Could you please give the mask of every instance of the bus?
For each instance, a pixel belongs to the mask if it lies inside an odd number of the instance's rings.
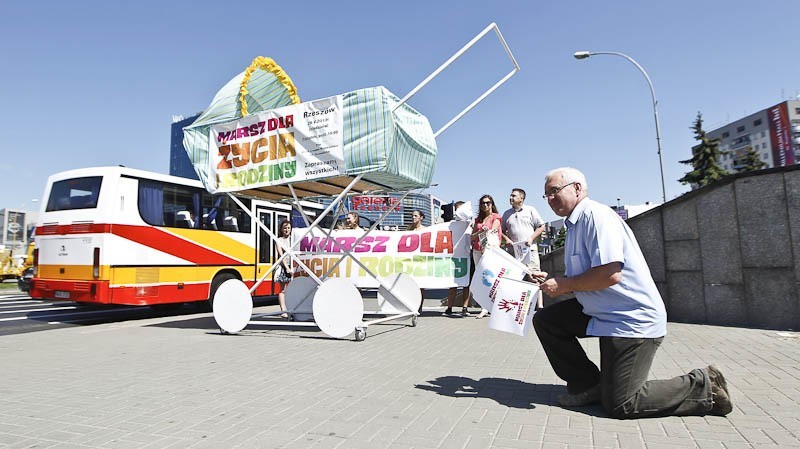
[[[276,257],[275,242],[226,194],[211,195],[198,181],[119,166],[88,168],[62,172],[48,177],[35,234],[34,272],[29,295],[36,299],[66,300],[81,303],[175,307],[181,303],[211,301],[218,286],[228,279],[240,279],[250,288],[270,269]],[[290,220],[297,224],[299,213],[290,205],[236,196],[256,218],[275,234],[281,221]],[[254,297],[279,293],[279,284],[270,276],[253,291]],[[324,208],[316,203],[302,202],[303,210],[312,217]]]

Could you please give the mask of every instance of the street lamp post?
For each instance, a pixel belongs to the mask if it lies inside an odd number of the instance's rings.
[[[662,195],[663,202],[666,202],[666,197],[664,175],[662,158],[660,129],[657,108],[657,101],[652,81],[651,80],[644,68],[628,55],[618,52],[601,52],[579,51],[574,53],[574,57],[579,60],[588,58],[595,55],[613,55],[622,57],[630,62],[640,71],[647,81],[650,91],[652,99],[656,132],[657,145],[657,149],[661,179]]]

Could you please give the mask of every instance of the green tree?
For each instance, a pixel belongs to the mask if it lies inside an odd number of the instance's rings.
[[[743,160],[739,161],[742,167],[736,171],[739,173],[759,170],[764,168],[768,165],[762,161],[757,152],[750,146]]]
[[[692,127],[696,138],[700,143],[692,148],[692,158],[687,160],[680,161],[680,163],[691,165],[693,169],[678,181],[684,184],[689,184],[701,186],[705,186],[713,183],[730,174],[719,165],[718,159],[722,153],[719,149],[719,138],[709,138],[702,127],[702,115],[699,111]]]
[[[553,245],[555,250],[556,249],[563,247],[565,243],[566,236],[567,230],[566,232],[566,227],[561,227],[563,228],[560,228],[556,236],[556,238]]]

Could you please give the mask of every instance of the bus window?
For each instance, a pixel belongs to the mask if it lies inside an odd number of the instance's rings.
[[[176,218],[174,213],[166,213],[164,210],[164,203],[163,184],[154,181],[144,180],[140,180],[138,190],[138,206],[140,215],[146,223],[156,226],[175,226],[175,220]]]
[[[91,177],[87,177],[64,180],[53,183],[48,200],[46,210],[48,212],[64,210],[85,209],[96,208],[102,180],[102,176],[95,176]]]
[[[166,183],[144,179],[140,179],[138,201],[139,212],[143,220],[148,224],[155,226],[161,226],[226,231],[246,233],[251,233],[250,217],[233,201],[225,194],[217,195],[212,195],[199,188]],[[241,202],[249,209],[252,201],[241,197]]]
[[[203,213],[202,228],[233,232],[250,233],[251,229],[250,224],[250,217],[232,200],[225,194],[216,195],[212,196],[207,194],[203,198]],[[249,210],[251,204],[251,200],[244,198],[238,198]]]
[[[169,226],[191,228],[200,228],[200,222],[197,218],[200,211],[200,201],[203,190],[197,188],[148,180],[139,179],[138,206],[140,215],[146,223],[155,226]]]

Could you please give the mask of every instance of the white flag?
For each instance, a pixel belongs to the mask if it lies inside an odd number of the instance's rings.
[[[526,336],[530,329],[535,308],[539,289],[538,285],[532,283],[501,278],[495,291],[494,303],[489,320],[489,328],[522,336]]]
[[[499,279],[504,278],[516,280],[522,280],[527,272],[527,267],[499,248],[490,246],[483,252],[482,256],[477,265],[470,286],[470,290],[474,298],[482,308],[489,310],[493,310],[493,304]]]
[[[467,201],[454,211],[454,218],[459,221],[472,221],[474,218],[474,212],[470,201]]]
[[[522,241],[513,243],[514,252],[516,259],[520,261],[527,266],[531,264],[531,253],[530,248],[526,241]]]

